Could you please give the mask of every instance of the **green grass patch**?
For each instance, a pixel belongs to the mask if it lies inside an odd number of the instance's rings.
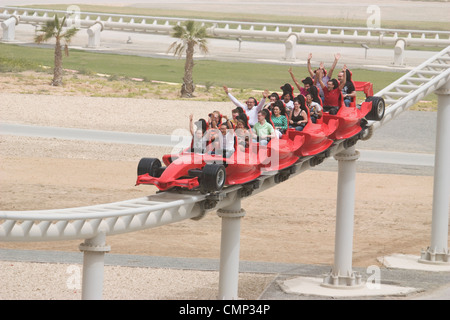
[[[136,56],[87,52],[80,50],[70,50],[70,55],[64,58],[63,63],[64,68],[76,70],[82,75],[92,77],[88,83],[114,89],[107,95],[115,97],[114,91],[128,92],[124,96],[135,97],[151,94],[164,99],[166,94],[180,89],[179,85],[155,84],[154,81],[181,84],[184,71],[184,59],[151,58]],[[289,65],[246,63],[230,63],[208,60],[200,60],[195,62],[194,73],[194,81],[197,86],[196,92],[208,93],[209,100],[222,101],[227,100],[222,88],[223,84],[233,89],[233,94],[239,99],[245,99],[251,95],[260,98],[253,90],[260,91],[266,89],[270,91],[280,91],[280,86],[286,83],[293,83],[288,71]],[[27,47],[8,44],[0,44],[0,69],[4,72],[15,72],[29,70],[42,70],[45,65],[49,71],[53,65],[53,47],[46,45],[42,47]],[[376,71],[360,69],[352,69],[354,81],[368,81],[373,83],[375,93],[401,77],[404,73],[396,72]],[[423,100],[431,102],[421,102],[419,110],[434,108],[437,104],[437,97],[433,94]],[[306,67],[293,67],[294,73],[299,81],[308,75]],[[77,81],[76,76],[65,75],[65,81]],[[94,76],[98,74],[110,75],[107,79]],[[140,78],[145,80],[141,82],[129,81],[134,78]]]
[[[0,55],[0,72],[18,72],[30,70],[37,71],[43,71],[43,70],[42,66],[36,63],[25,58],[19,58],[12,56],[8,55],[2,56],[4,55]]]
[[[87,52],[79,50],[70,50],[70,55],[64,58],[63,63],[64,68],[77,70],[82,74],[93,74],[97,73],[110,75],[114,77],[139,78],[168,82],[181,83],[184,71],[184,59],[161,59],[135,56]],[[230,63],[208,60],[200,60],[195,62],[194,73],[194,80],[196,84],[204,85],[208,87],[226,85],[233,88],[246,89],[250,88],[261,90],[277,91],[285,83],[291,83],[292,81],[288,72],[289,66],[285,65],[246,63]],[[5,63],[5,68],[16,63],[24,67],[29,66],[32,70],[36,66],[53,66],[53,48],[26,47],[8,44],[0,44],[0,67]],[[374,91],[380,90],[403,74],[395,72],[384,72],[354,69],[354,80],[374,82]],[[294,67],[294,72],[299,80],[307,76],[307,67]]]

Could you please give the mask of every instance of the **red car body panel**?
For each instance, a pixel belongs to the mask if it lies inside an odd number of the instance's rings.
[[[365,117],[370,111],[372,107],[372,102],[363,102],[359,109],[355,106],[346,107],[342,106],[339,110],[336,115],[331,115],[327,113],[323,113],[323,122],[328,123],[333,120],[334,120],[339,122],[337,129],[330,135],[330,139],[339,140],[349,138],[359,133],[363,129],[360,125],[361,119]]]
[[[152,184],[162,191],[175,187],[180,187],[188,189],[193,189],[199,186],[199,182],[198,177],[187,177],[189,174],[189,170],[202,168],[208,163],[226,164],[226,178],[225,185],[236,185],[246,183],[256,179],[261,175],[262,171],[277,171],[289,167],[298,161],[298,156],[294,155],[295,151],[300,148],[304,141],[304,137],[298,137],[291,140],[286,137],[279,139],[272,139],[266,147],[259,146],[255,143],[251,143],[249,148],[245,151],[237,150],[229,159],[218,155],[190,153],[186,151],[180,154],[169,154],[163,156],[163,161],[167,166],[160,177],[153,177],[148,174],[139,175],[135,185],[144,184]]]
[[[265,171],[276,171],[284,169],[292,165],[297,162],[299,157],[294,154],[303,144],[305,140],[304,137],[299,136],[291,139],[285,134],[279,139],[272,139],[267,146],[263,152],[259,151],[261,165],[263,166]]]
[[[320,153],[324,151],[330,147],[333,142],[329,137],[333,132],[337,129],[338,121],[330,121],[329,124],[321,123],[313,123],[309,120],[307,124],[302,131],[297,131],[294,129],[289,129],[287,133],[291,139],[292,139],[298,136],[303,136],[305,140],[304,144],[295,152],[295,155],[300,156],[308,156]]]
[[[373,96],[373,85],[371,82],[353,81],[354,86],[356,91],[360,91],[365,93],[366,97]]]

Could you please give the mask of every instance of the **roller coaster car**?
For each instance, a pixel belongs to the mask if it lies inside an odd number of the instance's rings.
[[[198,190],[202,193],[213,193],[219,191],[225,186],[248,184],[266,172],[279,173],[283,178],[293,170],[295,163],[299,161],[301,157],[321,155],[327,156],[327,150],[335,140],[345,139],[350,142],[356,141],[366,122],[364,119],[371,120],[379,120],[383,119],[385,106],[383,98],[373,97],[372,86],[369,82],[354,82],[357,90],[366,92],[366,101],[357,106],[354,102],[348,107],[342,106],[336,115],[325,114],[316,123],[312,123],[308,109],[308,122],[303,131],[289,129],[278,139],[273,139],[265,146],[261,146],[250,139],[250,146],[244,152],[239,148],[228,158],[219,155],[191,153],[189,148],[178,154],[165,154],[162,159],[166,167],[162,167],[161,160],[154,158],[142,158],[138,164],[136,185],[143,184],[151,184],[156,186],[159,190],[164,191],[174,188],[179,188],[191,190]]]
[[[253,181],[264,172],[271,171],[275,172],[288,168],[298,161],[298,157],[293,154],[302,144],[304,140],[301,136],[291,140],[285,137],[280,139],[272,139],[267,146],[260,146],[255,143],[251,143],[249,148],[242,152],[239,148],[228,158],[218,155],[193,153],[186,150],[179,154],[169,154],[163,156],[163,161],[166,167],[162,167],[161,160],[154,158],[142,158],[138,164],[136,185],[143,184],[154,184],[161,192],[176,187],[192,190],[196,189],[203,193],[210,193],[220,191],[224,186],[239,185]]]

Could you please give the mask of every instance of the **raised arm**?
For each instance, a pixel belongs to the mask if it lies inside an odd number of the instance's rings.
[[[295,77],[292,71],[292,66],[291,69],[290,67],[288,71],[290,74],[292,79],[300,92],[302,92],[303,89]]]
[[[247,106],[242,103],[235,98],[229,91],[227,86],[223,86],[225,92],[233,103],[237,106],[243,108],[244,110]]]
[[[323,71],[324,70],[320,69],[315,73],[317,73],[316,77],[321,87],[321,88],[325,88],[327,86],[325,85],[324,84],[322,78],[323,80]]]
[[[345,64],[342,70],[343,74],[343,81],[339,84],[339,88],[342,92],[342,88],[343,89],[345,85],[347,80],[346,77],[346,70],[347,68]]]
[[[335,55],[335,59],[332,66],[331,67],[328,73],[328,76],[331,80],[333,72],[337,64],[337,63],[341,56],[340,57],[340,53],[336,53]]]
[[[263,96],[263,97],[257,106],[258,113],[263,107],[264,107],[265,103],[266,100],[269,95],[269,91],[267,89],[265,90],[264,90],[262,94]]]
[[[319,71],[321,71],[320,76],[321,80],[323,78],[324,62],[320,62],[319,68],[315,73],[313,80],[314,85],[317,85],[319,82],[319,86],[320,84],[318,79],[319,77]]]
[[[307,61],[307,65],[308,71],[312,79],[313,77],[314,79],[314,73],[311,67],[311,65],[312,53],[309,53],[308,56]]]
[[[194,132],[193,119],[193,114],[190,114],[189,117],[190,123],[189,128],[192,136],[194,136]]]

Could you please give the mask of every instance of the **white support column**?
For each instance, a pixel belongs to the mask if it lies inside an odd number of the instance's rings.
[[[11,16],[10,18],[6,20],[1,23],[1,26],[3,30],[3,34],[2,41],[14,41],[15,37],[15,26],[18,25],[19,21],[19,17],[15,16]]]
[[[351,146],[334,157],[338,162],[338,184],[337,197],[336,220],[335,247],[335,253],[334,264],[329,274],[325,275],[322,286],[337,288],[344,288],[352,287],[357,288],[361,286],[361,276],[352,270],[353,231],[354,217],[355,188],[356,168],[356,161],[359,157],[359,152],[355,150],[355,146]]]
[[[87,31],[89,37],[88,42],[88,47],[91,48],[98,48],[100,45],[100,34],[104,27],[102,22],[98,21],[90,27]]]
[[[394,65],[397,66],[403,66],[404,64],[404,60],[403,62],[405,47],[406,43],[405,40],[401,39],[399,39],[396,43],[394,49]]]
[[[101,300],[103,293],[104,263],[104,258],[105,252],[110,252],[110,246],[107,246],[105,242],[106,236],[104,233],[100,233],[95,237],[91,239],[86,239],[84,243],[80,244],[79,249],[84,252],[83,265],[82,288],[82,300]]]
[[[450,253],[448,249],[448,237],[450,190],[450,90],[450,82],[448,82],[436,91],[438,98],[437,128],[436,133],[436,143],[434,177],[433,204],[432,213],[431,245],[426,251],[422,251],[419,261],[425,263],[450,263]]]
[[[219,293],[218,298],[222,300],[234,300],[238,299],[238,288],[239,266],[240,240],[240,230],[241,218],[245,216],[245,211],[241,207],[241,201],[238,197],[233,204],[217,211],[218,216],[222,218],[221,242],[220,255],[219,288]]]
[[[296,56],[295,52],[297,41],[297,35],[293,34],[291,34],[285,42],[285,60],[292,60],[290,61],[296,60]]]

